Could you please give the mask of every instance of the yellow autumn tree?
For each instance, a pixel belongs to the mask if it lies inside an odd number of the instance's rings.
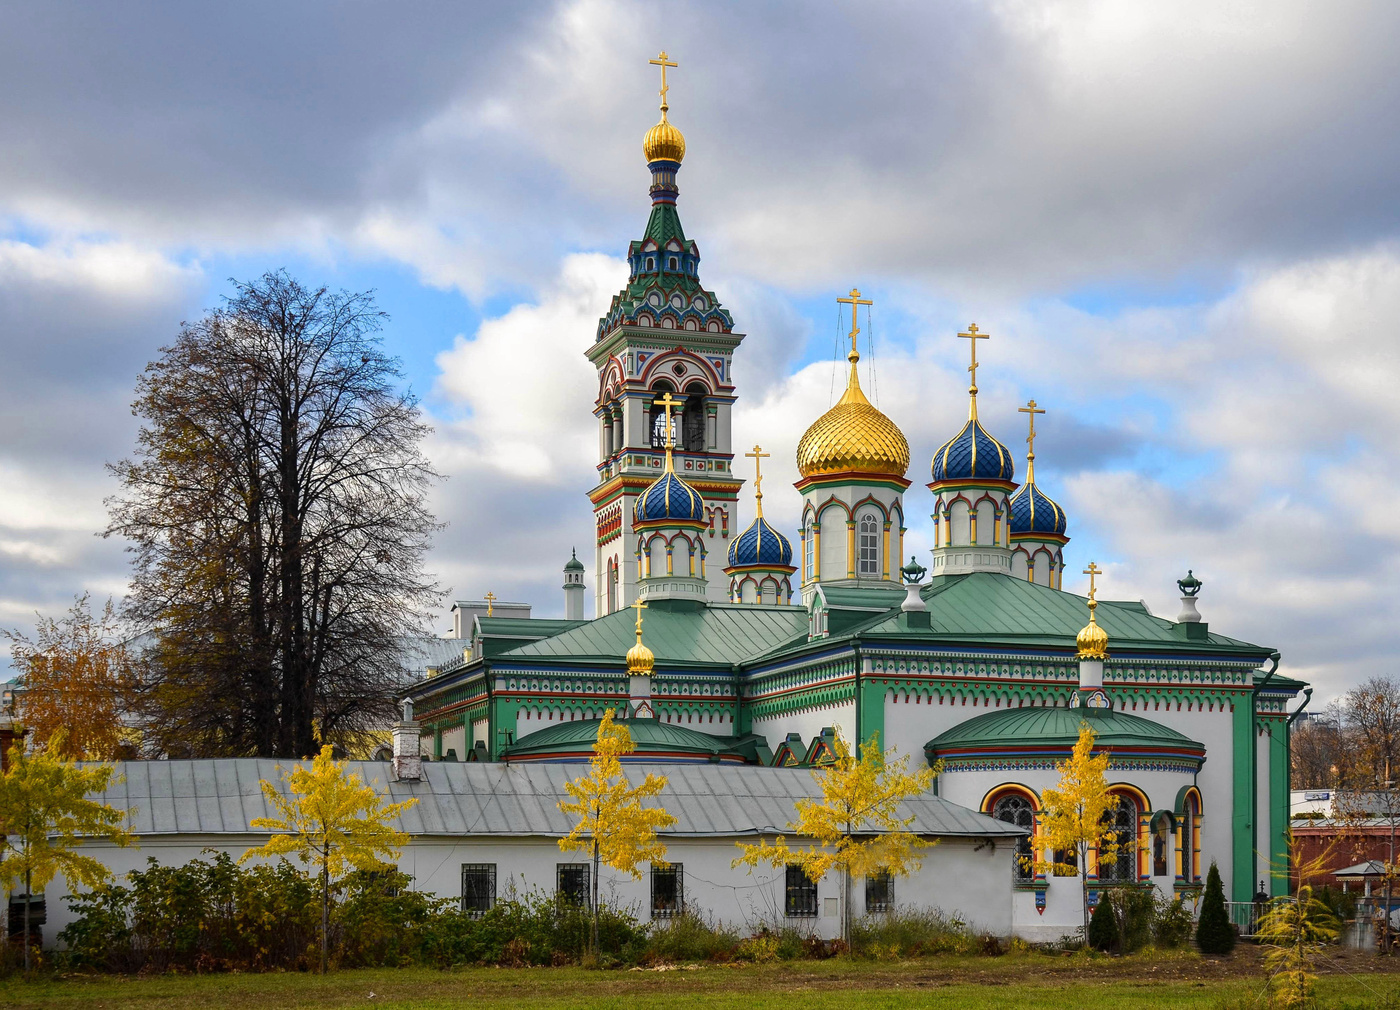
[[[1032,864],[1037,872],[1054,872],[1060,867],[1054,858],[1056,853],[1071,852],[1077,857],[1082,886],[1084,933],[1087,944],[1089,915],[1088,886],[1088,853],[1095,849],[1100,863],[1117,858],[1119,846],[1111,815],[1117,808],[1117,799],[1110,794],[1106,774],[1110,758],[1109,752],[1093,755],[1093,747],[1096,735],[1088,724],[1084,723],[1070,757],[1055,766],[1061,777],[1056,788],[1044,790],[1042,797],[1041,832],[1035,843],[1037,854]]]
[[[106,791],[116,771],[111,765],[82,765],[66,755],[62,730],[57,732],[45,747],[28,754],[21,742],[10,749],[8,769],[0,780],[0,828],[4,832],[0,876],[7,889],[22,881],[26,896],[23,933],[25,970],[30,966],[30,936],[29,904],[36,889],[40,892],[61,872],[72,891],[80,885],[91,888],[112,877],[108,868],[96,859],[76,851],[86,839],[101,839],[123,847],[132,843],[134,837],[124,826],[125,813],[89,797]]]
[[[635,750],[628,728],[613,721],[613,710],[607,710],[600,722],[588,773],[567,782],[564,787],[570,798],[557,803],[562,812],[577,818],[571,831],[557,842],[562,851],[585,851],[592,858],[592,912],[591,947],[596,953],[598,940],[598,879],[601,864],[640,879],[642,862],[662,863],[667,847],[657,838],[657,831],[676,823],[676,818],[660,806],[643,806],[642,801],[660,795],[667,783],[667,777],[648,772],[641,783],[633,787],[623,773],[620,757]]]
[[[124,725],[122,717],[133,700],[136,682],[133,662],[125,645],[112,601],[108,600],[100,612],[93,613],[88,595],[84,592],[61,620],[39,616],[34,638],[14,629],[0,632],[11,644],[12,662],[22,681],[17,704],[19,720],[40,740],[59,741],[67,756],[107,761],[117,758],[122,744],[135,744],[135,732]]]
[[[843,938],[849,943],[851,886],[853,878],[882,872],[901,877],[918,868],[922,851],[932,843],[908,831],[915,817],[899,815],[901,802],[928,789],[939,769],[908,770],[908,757],[888,758],[878,745],[878,734],[872,734],[857,758],[838,730],[833,744],[834,760],[812,771],[822,798],[796,800],[797,820],[787,826],[794,835],[813,840],[810,846],[793,847],[784,836],[754,845],[737,843],[743,852],[732,865],[799,865],[811,880],[819,880],[834,868],[843,873]]]
[[[1314,896],[1313,883],[1328,873],[1332,850],[1330,846],[1311,860],[1300,859],[1301,851],[1292,833],[1287,831],[1287,845],[1297,871],[1298,887],[1293,895],[1274,899],[1268,911],[1260,917],[1257,930],[1264,947],[1264,965],[1272,991],[1271,1005],[1286,1010],[1298,1010],[1316,1005],[1316,961],[1325,946],[1335,942],[1340,932],[1340,924],[1327,905]],[[1287,878],[1289,870],[1286,861],[1281,868],[1275,868],[1274,874]]]
[[[344,875],[348,867],[361,870],[377,870],[396,860],[410,835],[391,826],[389,822],[417,803],[417,798],[385,805],[373,784],[368,784],[344,762],[333,760],[331,747],[327,744],[313,760],[310,768],[300,764],[283,775],[289,796],[264,779],[260,784],[264,795],[280,817],[258,817],[249,822],[252,827],[277,832],[263,845],[247,850],[240,859],[294,855],[309,866],[315,866],[320,876],[322,905],[320,947],[322,974],[327,971],[330,884]]]

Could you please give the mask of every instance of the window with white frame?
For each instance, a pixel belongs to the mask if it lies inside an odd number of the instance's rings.
[[[879,530],[880,524],[876,516],[870,512],[860,516],[858,534],[858,554],[859,562],[858,573],[862,576],[873,576],[879,574]]]
[[[804,581],[809,583],[814,577],[814,557],[816,534],[816,523],[808,523],[805,542],[805,560]]]

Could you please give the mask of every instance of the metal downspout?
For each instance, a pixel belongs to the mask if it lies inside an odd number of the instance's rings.
[[[1313,688],[1307,686],[1304,690],[1304,698],[1297,710],[1288,717],[1285,726],[1285,792],[1289,796],[1290,808],[1288,815],[1288,822],[1291,830],[1291,727],[1310,702],[1313,692]],[[1292,875],[1292,854],[1291,849],[1287,854],[1285,867],[1291,887]]]
[[[1258,856],[1257,814],[1258,798],[1258,725],[1257,702],[1258,696],[1277,672],[1281,656],[1280,652],[1272,652],[1269,658],[1272,664],[1262,681],[1252,687],[1250,703],[1250,734],[1248,742],[1251,774],[1250,816],[1251,828],[1251,862],[1250,887],[1254,888],[1257,882]]]

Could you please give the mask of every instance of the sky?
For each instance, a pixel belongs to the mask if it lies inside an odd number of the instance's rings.
[[[993,335],[979,347],[982,423],[1019,455],[1028,397],[1038,400],[1037,481],[1069,514],[1066,588],[1082,592],[1090,559],[1106,569],[1101,594],[1176,616],[1176,581],[1190,569],[1205,582],[1199,609],[1215,631],[1280,650],[1283,672],[1314,683],[1320,703],[1393,666],[1400,642],[1400,523],[1396,522],[1400,363],[1400,4],[1199,2],[696,3],[565,0],[555,3],[130,3],[5,4],[0,19],[0,627],[32,628],[36,613],[58,616],[79,592],[120,598],[128,583],[125,544],[100,536],[115,483],[104,466],[132,453],[134,380],[165,343],[244,280],[283,266],[306,283],[374,292],[391,318],[384,339],[435,428],[426,449],[446,478],[434,493],[442,531],[429,561],[451,599],[496,594],[560,616],[562,563],[590,545],[596,379],[583,353],[626,271],[621,255],[643,229],[649,204],[640,140],[657,115],[655,52],[670,52],[671,119],[687,136],[679,211],[702,254],[701,275],[747,335],[736,357],[735,445],[769,449],[764,512],[796,539],[795,443],[840,392],[838,295],[857,285],[872,301],[862,380],[911,442],[909,550],[930,546],[927,463],[966,418],[966,324]]]

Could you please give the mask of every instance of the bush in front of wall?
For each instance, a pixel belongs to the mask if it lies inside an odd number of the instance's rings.
[[[1196,935],[1197,945],[1202,954],[1227,955],[1233,951],[1237,938],[1235,929],[1229,918],[1223,894],[1223,888],[1217,865],[1212,862],[1207,878]]]
[[[1120,933],[1117,919],[1110,896],[1104,893],[1095,907],[1088,929],[1088,944],[1094,949],[1106,952],[1116,951],[1120,942]]]

